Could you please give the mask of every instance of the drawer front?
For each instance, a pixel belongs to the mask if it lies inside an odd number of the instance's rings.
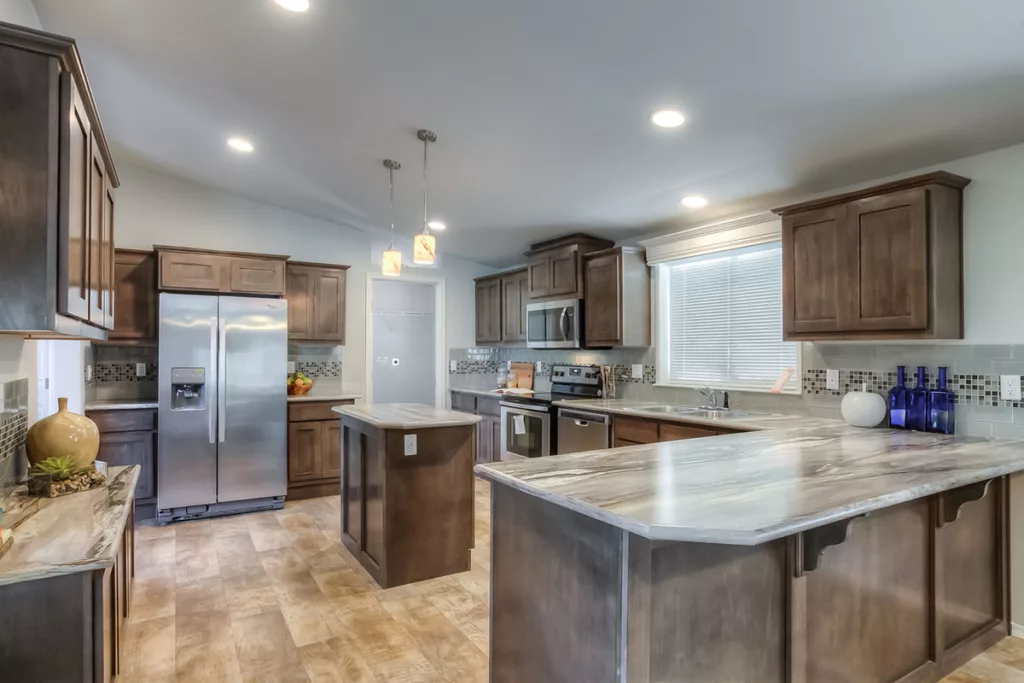
[[[159,252],[159,289],[218,292],[222,290],[222,269],[225,259],[219,255],[188,252]]]
[[[285,289],[285,265],[283,261],[271,259],[241,258],[231,258],[230,269],[230,291],[234,292],[283,296]]]
[[[658,423],[653,421],[616,416],[613,421],[614,435],[615,440],[623,440],[641,444],[655,443],[659,440]]]
[[[337,413],[333,412],[332,407],[339,405],[351,405],[355,402],[352,400],[335,400],[331,401],[300,403],[292,403],[288,405],[288,416],[289,422],[317,421],[333,420],[340,419],[341,416]]]
[[[101,433],[139,431],[153,431],[156,427],[156,411],[152,409],[88,411],[85,416],[93,420]]]
[[[476,413],[479,415],[483,415],[500,416],[500,404],[499,399],[494,399],[477,397],[476,402]]]
[[[659,430],[660,441],[672,441],[686,439],[707,437],[716,435],[718,432],[710,428],[706,428],[666,422],[661,424]]]
[[[452,409],[467,412],[476,413],[476,398],[474,395],[456,391],[451,392],[451,401]]]

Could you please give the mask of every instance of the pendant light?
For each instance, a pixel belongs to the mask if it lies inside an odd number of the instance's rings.
[[[401,253],[394,248],[394,190],[393,177],[394,171],[401,168],[400,162],[388,159],[383,162],[385,167],[389,169],[389,197],[390,237],[389,248],[383,252],[382,259],[382,272],[383,276],[396,277],[400,276],[401,270]]]
[[[431,265],[435,263],[436,243],[435,237],[430,234],[427,215],[427,152],[428,144],[436,141],[437,137],[435,133],[426,129],[422,129],[417,132],[417,136],[424,144],[423,167],[423,231],[414,237],[414,263],[418,265]]]

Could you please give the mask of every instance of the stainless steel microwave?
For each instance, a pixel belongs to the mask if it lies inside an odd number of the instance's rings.
[[[532,348],[557,349],[562,348],[583,348],[583,323],[582,319],[583,301],[579,299],[562,300],[527,304],[527,347]]]

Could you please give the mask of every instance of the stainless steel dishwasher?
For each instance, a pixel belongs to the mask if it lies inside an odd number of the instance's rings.
[[[561,455],[571,453],[605,449],[609,448],[610,434],[610,415],[569,408],[559,408],[558,413],[556,454]]]

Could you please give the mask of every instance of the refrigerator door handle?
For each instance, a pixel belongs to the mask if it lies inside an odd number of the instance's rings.
[[[220,443],[224,443],[226,439],[226,405],[227,401],[226,370],[226,339],[227,331],[223,319],[218,319],[218,325],[220,337],[217,360],[217,370],[218,376],[217,387],[219,440]]]
[[[216,444],[216,412],[211,399],[208,405],[209,439],[209,444]],[[211,363],[215,361],[217,357],[217,325],[211,325],[210,356]],[[208,398],[210,400],[209,391],[207,386]]]

